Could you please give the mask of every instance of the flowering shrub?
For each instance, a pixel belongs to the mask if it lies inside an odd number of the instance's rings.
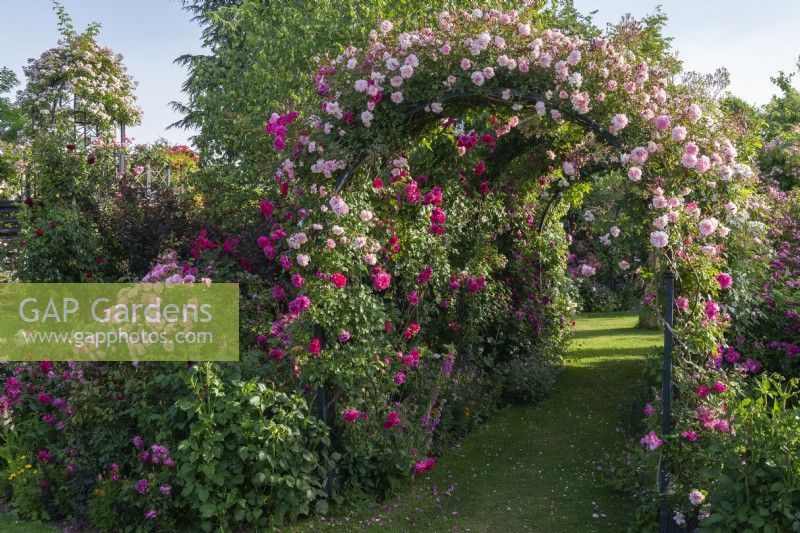
[[[639,526],[652,525],[658,497],[650,476],[662,451],[669,459],[671,472],[669,494],[676,522],[717,530],[772,527],[788,530],[798,527],[796,478],[798,464],[793,451],[798,433],[796,388],[799,330],[796,310],[798,301],[797,266],[800,262],[797,240],[798,196],[769,189],[763,197],[748,198],[748,216],[729,208],[728,221],[740,237],[729,242],[724,251],[731,272],[719,272],[713,277],[719,297],[705,300],[703,311],[706,320],[728,320],[725,340],[692,360],[683,359],[685,338],[678,338],[679,364],[674,371],[677,391],[673,434],[649,452],[644,446],[632,452],[622,470],[625,474],[623,485],[642,505]],[[645,426],[650,429],[657,427],[660,401],[657,396],[645,411]],[[688,311],[688,299],[680,296],[676,302],[678,317]],[[702,490],[702,499],[687,501]]]
[[[82,282],[101,281],[105,278],[106,267],[101,249],[101,238],[95,225],[82,213],[70,206],[52,205],[32,200],[19,213],[21,231],[16,252],[13,258],[15,262],[15,272],[20,281],[37,282]]]
[[[148,438],[179,452],[176,478],[130,466],[135,506],[146,521],[164,517],[149,490],[157,483],[169,483],[208,526],[269,525],[328,506],[320,489],[328,483],[335,500],[385,494],[404,476],[421,475],[435,467],[434,452],[447,440],[442,428],[458,432],[479,423],[500,399],[529,402],[543,395],[558,364],[574,311],[572,282],[567,276],[567,239],[559,222],[598,163],[621,174],[652,226],[645,234],[647,250],[678,271],[682,301],[676,331],[686,342],[685,358],[702,360],[721,343],[729,321],[720,274],[727,271],[724,248],[737,211],[743,216],[753,175],[719,125],[713,104],[701,108],[689,92],[670,84],[668,68],[647,62],[645,51],[626,47],[624,35],[580,37],[536,24],[535,10],[441,12],[438,28],[399,33],[385,20],[364,49],[352,47],[321,63],[314,78],[320,113],[306,117],[291,109],[273,113],[264,130],[281,160],[254,211],[260,217],[251,237],[219,239],[204,230],[191,245],[191,261],[168,255],[144,279],[194,283],[200,277],[243,281],[243,358],[252,374],[241,380],[204,366],[204,384],[182,373],[159,374],[157,368],[121,368],[119,378],[139,372],[175,389],[160,397],[153,386],[126,385],[125,392],[158,413],[169,400],[198,418],[189,425],[171,408],[154,424],[129,412],[125,427],[149,428]],[[298,454],[290,458],[259,430],[267,423],[254,413],[274,401],[292,404],[287,440]],[[703,411],[703,422],[727,433],[717,402]],[[305,413],[312,401],[334,437],[328,444],[322,426],[308,422]],[[112,443],[106,462],[116,460],[129,446],[124,428]],[[649,431],[642,443],[652,452],[665,446],[665,437]],[[41,423],[15,404],[7,416],[34,424]],[[48,451],[47,464],[60,469],[69,453]],[[238,392],[219,399],[233,385],[251,395],[246,406]],[[270,477],[260,478],[249,462],[270,468]],[[281,492],[271,501],[261,500],[262,488]],[[33,440],[12,450],[35,450],[43,444]],[[284,459],[276,468],[270,452],[249,449],[263,446]],[[325,457],[332,461],[334,476],[318,466]],[[589,277],[594,266],[584,261],[578,272]],[[278,407],[269,413],[277,419],[287,414]],[[104,467],[90,461],[92,476]],[[61,498],[72,490],[57,484]]]

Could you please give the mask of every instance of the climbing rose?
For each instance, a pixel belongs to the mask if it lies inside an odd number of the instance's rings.
[[[710,393],[710,389],[708,387],[704,386],[699,386],[696,391],[697,395],[703,398],[707,397]]]
[[[700,222],[698,227],[700,235],[704,237],[709,235],[713,233],[717,229],[719,222],[716,218],[710,218],[704,220]]]
[[[417,283],[422,284],[427,283],[431,278],[433,272],[432,268],[428,266],[423,269],[420,273],[417,278]]]
[[[672,131],[672,139],[676,141],[681,141],[686,139],[687,133],[687,129],[683,126],[675,126]]]
[[[689,302],[687,298],[682,296],[681,296],[676,299],[676,306],[681,310],[685,310],[689,307]]]
[[[347,277],[340,273],[336,273],[331,276],[331,281],[336,288],[341,289],[345,287],[347,283]]]
[[[644,409],[644,413],[646,416],[650,416],[654,414],[655,412],[655,408],[649,403],[645,405]]]
[[[51,395],[45,392],[40,392],[37,398],[38,402],[42,404],[43,405],[49,405],[52,403],[52,399]]]
[[[383,428],[387,430],[393,428],[401,423],[400,417],[396,411],[393,411],[388,414],[386,421],[383,424]]]
[[[716,277],[716,281],[717,281],[721,289],[728,289],[733,285],[733,280],[729,273],[719,273]]]
[[[357,409],[352,408],[346,410],[342,413],[342,417],[345,422],[351,423],[356,421],[359,417],[360,413]]]
[[[373,269],[372,276],[373,285],[376,290],[381,291],[388,289],[391,281],[391,276],[389,273],[378,267]]]
[[[349,207],[344,200],[344,199],[338,196],[335,196],[330,199],[329,204],[334,213],[340,216],[346,216],[349,212]]]
[[[639,166],[634,166],[630,168],[629,169],[627,174],[630,180],[635,182],[640,180],[642,176],[642,170]]]
[[[159,511],[153,509],[146,511],[144,514],[144,518],[148,520],[152,520],[156,519],[159,515]]]
[[[700,107],[696,104],[692,104],[687,108],[686,112],[687,118],[691,121],[689,122],[695,123],[701,118],[702,114]]]
[[[650,238],[651,244],[656,248],[662,248],[666,246],[668,242],[669,238],[668,234],[662,231],[655,231],[651,233]]]
[[[716,393],[723,393],[727,390],[727,386],[723,383],[719,381],[716,381],[712,386],[712,390]]]
[[[140,494],[144,494],[147,492],[149,485],[148,480],[144,478],[138,480],[134,486],[134,489]]]
[[[315,338],[309,343],[308,348],[308,352],[313,355],[318,356],[321,352],[321,343],[319,339]]]
[[[429,471],[433,469],[436,463],[434,458],[429,457],[417,462],[414,467],[413,471],[413,475],[416,476],[422,473]]]
[[[484,173],[486,169],[486,165],[484,161],[479,161],[474,168],[474,172],[476,176],[480,176]]]
[[[629,120],[627,116],[623,114],[617,114],[612,117],[610,126],[609,130],[612,134],[616,134],[627,126],[629,122]]]
[[[691,442],[696,442],[698,438],[697,432],[689,430],[685,430],[681,432],[681,436],[687,440]]]
[[[718,304],[712,300],[707,300],[705,307],[705,315],[709,320],[713,320],[718,314],[720,309]]]
[[[402,385],[405,381],[405,373],[402,371],[397,371],[395,375],[395,376],[394,380],[397,385]]]
[[[654,431],[649,431],[640,441],[641,444],[645,446],[648,451],[654,451],[660,447],[664,443],[657,435]]]
[[[415,306],[419,304],[419,299],[418,295],[416,291],[413,291],[409,293],[408,292],[407,299],[410,305]]]
[[[697,489],[693,489],[689,495],[689,500],[692,505],[697,506],[701,505],[705,499],[705,495]]]
[[[408,328],[404,331],[403,335],[406,340],[410,340],[412,338],[417,334],[418,334],[421,329],[420,325],[416,323],[411,323]]]
[[[274,203],[263,198],[260,202],[260,208],[261,212],[264,216],[268,218],[272,215],[274,208]]]
[[[665,115],[661,115],[655,119],[655,124],[657,129],[662,131],[666,130],[670,128],[671,122],[669,117]]]
[[[289,303],[289,308],[290,312],[294,315],[298,315],[309,308],[311,304],[311,300],[305,295],[299,296]]]

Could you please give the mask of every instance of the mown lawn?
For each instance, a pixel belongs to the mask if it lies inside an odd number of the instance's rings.
[[[58,533],[60,530],[50,526],[39,523],[22,521],[6,516],[0,516],[0,532],[5,533]]]
[[[431,475],[412,483],[397,497],[387,503],[341,517],[310,520],[287,529],[294,531],[354,531],[374,528],[386,531],[559,531],[620,531],[627,511],[625,501],[604,486],[602,477],[612,455],[617,453],[624,440],[623,428],[631,418],[629,400],[635,396],[645,353],[662,343],[661,332],[636,329],[637,317],[629,312],[587,315],[578,320],[575,337],[567,355],[565,369],[559,377],[553,395],[535,406],[511,408],[500,413],[443,457]]]

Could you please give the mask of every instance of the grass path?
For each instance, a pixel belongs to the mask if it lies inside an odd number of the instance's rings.
[[[399,497],[374,509],[365,509],[346,517],[329,520],[312,520],[292,530],[356,531],[372,527],[386,531],[501,531],[505,533],[520,531],[562,532],[619,531],[626,513],[625,502],[603,486],[601,470],[624,440],[622,430],[630,418],[629,401],[635,394],[644,355],[663,341],[659,332],[635,329],[637,317],[629,313],[588,314],[578,320],[574,339],[566,355],[565,368],[558,378],[553,395],[535,406],[510,408],[501,412],[440,460],[437,468],[428,478],[417,480]]]

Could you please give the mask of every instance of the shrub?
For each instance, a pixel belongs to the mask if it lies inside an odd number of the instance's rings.
[[[202,529],[249,527],[273,527],[315,511],[325,513],[328,507],[326,491],[328,471],[334,465],[329,454],[330,443],[327,426],[309,414],[308,405],[302,396],[280,392],[270,384],[254,379],[243,380],[226,378],[225,371],[218,371],[209,363],[191,370],[188,382],[190,396],[178,402],[177,426],[187,433],[177,446],[176,496],[190,513],[199,517]]]
[[[171,249],[186,249],[203,225],[197,220],[199,208],[192,197],[159,184],[151,185],[149,190],[133,178],[126,176],[118,181],[113,194],[98,205],[98,226],[107,254],[105,259],[116,272],[118,277],[125,275],[137,280],[146,274],[161,254]]]
[[[698,482],[709,489],[709,516],[703,523],[703,529],[736,530],[770,528],[775,531],[795,531],[800,529],[800,396],[797,378],[787,381],[780,375],[764,376],[757,381],[753,395],[741,399],[732,416],[736,421],[736,438],[715,438],[708,446],[707,451],[715,460],[707,462],[700,474]]]
[[[105,274],[104,255],[101,238],[96,226],[79,210],[67,203],[48,204],[38,201],[29,207],[25,207],[19,212],[20,228],[19,244],[15,258],[16,262],[16,274],[21,281],[36,282],[64,282],[99,281],[103,279]]]

